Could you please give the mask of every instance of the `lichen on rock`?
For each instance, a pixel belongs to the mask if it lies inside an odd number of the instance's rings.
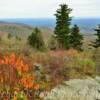
[[[85,79],[72,79],[74,80],[67,81],[53,89],[52,89],[50,93],[48,93],[44,100],[100,100],[100,82],[99,84],[100,80],[99,80],[100,78],[98,77],[94,78],[96,79],[89,78]]]

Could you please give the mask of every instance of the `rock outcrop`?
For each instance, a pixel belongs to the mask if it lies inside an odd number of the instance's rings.
[[[96,79],[89,78],[85,79],[75,79],[68,81],[67,81],[62,84],[58,86],[52,90],[50,91],[52,92],[48,93],[44,100],[100,100],[100,78],[98,77],[94,78]]]

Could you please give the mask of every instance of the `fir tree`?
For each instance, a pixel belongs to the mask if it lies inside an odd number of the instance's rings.
[[[69,37],[70,29],[71,19],[70,14],[72,10],[73,9],[68,8],[68,5],[64,4],[62,4],[61,6],[60,4],[60,9],[57,9],[55,16],[56,16],[56,24],[55,31],[54,32],[58,41],[60,49],[61,48],[69,48]]]
[[[99,24],[97,29],[94,30],[98,33],[94,34],[98,37],[97,38],[95,42],[94,41],[92,46],[95,48],[96,48],[100,47],[100,26]]]
[[[41,34],[41,31],[37,28],[35,28],[31,35],[28,37],[28,42],[31,46],[35,48],[35,49],[42,50],[44,49],[44,43],[43,38]]]
[[[80,30],[78,26],[76,25],[74,25],[71,30],[70,39],[70,43],[71,47],[78,50],[82,50],[82,45],[83,35],[80,34]]]

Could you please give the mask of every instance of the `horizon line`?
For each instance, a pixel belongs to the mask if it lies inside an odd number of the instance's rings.
[[[57,19],[54,17],[15,17],[17,18],[11,17],[8,17],[4,18],[0,18],[1,19]],[[72,19],[100,19],[100,17],[73,17],[72,15]]]

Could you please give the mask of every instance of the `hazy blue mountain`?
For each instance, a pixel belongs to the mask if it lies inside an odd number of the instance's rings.
[[[17,18],[15,19],[0,19],[0,22],[4,22],[17,23],[24,24],[32,26],[44,27],[48,27],[54,29],[56,21],[54,20],[56,19],[44,18],[45,19],[41,18],[34,18],[36,19],[28,18]],[[100,18],[74,18],[72,21],[72,25],[75,24],[77,24],[80,28],[82,33],[92,33],[90,34],[96,33],[94,31],[94,27],[95,29],[97,25],[100,24]]]
[[[82,33],[89,33],[94,34],[95,33],[94,29],[98,26],[99,23],[100,25],[100,18],[79,18],[81,19],[77,18],[72,20],[72,24],[77,24],[80,28]]]

